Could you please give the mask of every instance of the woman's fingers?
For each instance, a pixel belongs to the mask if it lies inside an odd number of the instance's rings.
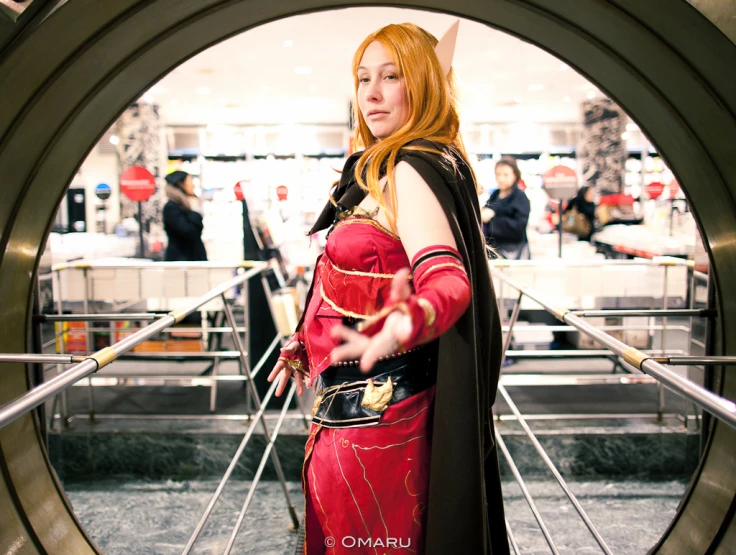
[[[409,284],[410,268],[401,268],[394,276],[391,286],[391,292],[390,297],[393,302],[399,302],[404,301],[410,297],[411,293],[411,288]]]
[[[296,386],[297,394],[298,396],[302,396],[304,391],[304,378],[302,374],[298,372],[295,375]]]
[[[289,381],[290,376],[291,372],[288,370],[284,370],[281,374],[279,385],[277,387],[275,395],[279,397],[282,395]]]
[[[299,342],[297,341],[291,341],[285,346],[280,350],[283,352],[287,352],[285,353],[293,354],[299,347]]]
[[[332,351],[331,360],[334,363],[346,360],[354,360],[360,358],[370,342],[369,338],[347,327],[338,325],[334,327],[331,332],[333,339],[340,340],[344,342]]]
[[[269,375],[267,379],[268,382],[273,382],[273,381],[278,375],[286,366],[284,362],[285,361],[278,361]]]

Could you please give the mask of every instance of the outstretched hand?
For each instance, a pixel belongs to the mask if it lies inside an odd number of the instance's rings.
[[[412,322],[410,317],[397,310],[388,315],[380,332],[371,337],[365,335],[343,325],[335,326],[330,333],[334,339],[342,340],[343,344],[333,350],[331,360],[333,364],[342,361],[360,359],[360,370],[367,373],[380,357],[394,354],[399,349],[400,345],[411,337],[412,329]],[[410,270],[406,267],[396,273],[391,284],[390,303],[393,304],[408,300],[412,292],[409,282]]]
[[[279,360],[274,367],[267,379],[268,382],[273,382],[278,376],[280,381],[274,394],[278,397],[282,395],[286,388],[290,378],[294,373],[297,389],[297,396],[303,395],[305,382],[305,379],[302,373],[293,371],[283,360]],[[281,349],[281,352],[287,354],[294,354],[300,346],[297,340],[291,342]],[[311,387],[310,379],[306,377],[306,386]]]

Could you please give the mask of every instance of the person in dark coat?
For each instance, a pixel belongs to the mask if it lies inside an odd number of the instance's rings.
[[[530,212],[530,203],[526,195],[519,187],[521,173],[515,160],[510,157],[504,157],[496,164],[495,171],[498,189],[491,194],[482,211],[483,230],[487,244],[493,248],[499,256],[509,259],[530,259],[526,230]]]
[[[207,261],[207,254],[202,240],[203,222],[200,202],[194,193],[194,187],[191,175],[183,171],[175,171],[166,176],[166,195],[169,200],[163,208],[163,222],[165,231],[168,237],[168,244],[165,254],[165,261]]]
[[[568,204],[564,211],[565,214],[572,210],[573,207],[586,218],[590,225],[590,231],[585,235],[579,236],[579,241],[590,241],[592,235],[595,231],[595,216],[596,206],[594,202],[594,189],[588,186],[584,186],[579,189],[577,194]]]

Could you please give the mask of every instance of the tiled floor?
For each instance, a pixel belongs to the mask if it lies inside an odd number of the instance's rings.
[[[110,555],[180,554],[216,487],[216,482],[108,482],[67,485],[67,493],[83,525],[103,552]],[[571,482],[571,488],[614,553],[627,555],[644,554],[655,543],[672,519],[686,484],[678,481],[666,482],[597,481],[593,482]],[[289,519],[283,492],[277,482],[260,483],[233,550],[237,554],[285,555],[293,552],[297,536],[288,531]],[[601,553],[599,548],[556,483],[545,481],[529,481],[527,485],[559,551],[563,553],[585,554]],[[251,483],[234,481],[227,486],[192,553],[222,553]],[[546,554],[550,551],[516,483],[507,481],[504,486],[507,517],[522,554]],[[299,484],[289,483],[289,493],[301,517],[303,500]]]

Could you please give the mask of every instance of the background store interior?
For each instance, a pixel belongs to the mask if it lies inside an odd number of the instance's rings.
[[[79,169],[63,199],[39,271],[45,275],[57,264],[81,259],[121,265],[139,257],[138,206],[120,193],[120,175],[131,165],[143,165],[156,177],[157,191],[143,205],[145,259],[161,261],[167,244],[160,213],[165,203],[164,176],[178,168],[191,174],[202,204],[208,260],[237,265],[244,258],[243,205],[236,197],[236,185],[244,197],[254,235],[280,251],[288,283],[309,272],[324,243],[324,235],[305,236],[320,211],[350,149],[351,58],[362,37],[388,23],[414,22],[439,37],[455,19],[450,15],[389,8],[351,8],[288,18],[255,28],[203,51],[152,85],[101,137]],[[532,208],[527,232],[533,261],[587,261],[671,256],[696,261],[695,268],[707,272],[707,261],[694,218],[674,176],[636,123],[579,72],[539,48],[481,24],[462,19],[453,66],[458,79],[463,137],[482,188],[481,205],[496,187],[494,165],[503,155],[516,157]],[[198,378],[213,370],[201,362],[120,360],[112,370],[125,377],[96,376],[95,398],[82,387],[71,389],[68,411],[80,417],[51,437],[49,452],[83,524],[108,552],[177,552],[213,488],[212,480],[226,467],[242,433],[243,394],[238,383],[220,382],[217,414],[209,414],[209,388],[193,386],[184,394],[169,380],[145,380],[147,370]],[[640,553],[652,546],[671,520],[698,458],[698,436],[687,424],[696,411],[668,393],[655,424],[658,389],[645,375],[618,378],[609,358],[580,359],[519,361],[504,373],[522,412],[528,416],[558,464],[619,553]],[[558,285],[539,292],[574,302],[576,308],[615,308],[617,295],[668,303],[667,284],[662,295],[659,267],[602,276],[596,268],[582,271],[544,266],[536,274]],[[583,159],[592,155],[620,164],[617,190],[595,198],[613,197],[611,222],[599,228],[591,243],[558,231],[554,212],[592,177]],[[591,543],[556,492],[544,468],[522,439],[505,402],[498,400],[499,425],[548,516],[560,532],[563,549]],[[294,545],[274,482],[270,482],[256,511],[259,526],[249,526],[241,553],[286,552]],[[506,467],[504,488],[511,527],[518,532],[524,552],[547,552]],[[293,454],[285,468],[296,498],[304,436],[297,413],[278,450]],[[665,350],[664,332],[643,331],[642,319],[618,319],[613,323],[638,326],[638,331],[612,332],[633,347]],[[217,547],[243,492],[239,483],[203,541]],[[547,350],[558,339],[551,331],[516,334],[512,349]],[[690,351],[690,340],[702,339],[702,325],[690,321],[694,334],[671,317],[669,326],[687,331],[667,346]],[[686,301],[688,286],[685,267],[670,269],[670,298]],[[614,115],[604,130],[584,114],[601,108]],[[255,456],[248,451],[235,477],[252,479]],[[42,312],[56,311],[49,282],[40,289]],[[200,420],[165,421],[165,415],[191,411],[214,417]],[[571,169],[576,177],[563,185],[551,175],[559,165]],[[569,348],[596,349],[601,346],[581,335]],[[503,297],[510,316],[517,295],[507,288]],[[238,374],[235,361],[222,361],[221,374]],[[159,410],[159,422],[133,420]],[[113,479],[111,483],[89,486],[89,477]],[[560,324],[552,317],[518,323]],[[109,198],[97,198],[102,184],[109,186]],[[538,306],[522,305],[522,320]],[[120,485],[120,475],[142,480]],[[148,356],[152,342],[135,355]],[[534,372],[541,382],[524,383]],[[90,435],[96,434],[96,449],[90,448]],[[225,339],[221,349],[236,348]],[[647,303],[634,308],[661,308]]]
[[[161,260],[167,242],[159,214],[165,201],[163,176],[178,168],[193,174],[197,193],[203,201],[204,240],[210,260],[232,261],[243,259],[243,205],[236,200],[234,186],[239,183],[247,202],[252,224],[267,229],[284,256],[289,270],[312,264],[322,240],[307,240],[304,234],[325,203],[330,186],[337,178],[350,144],[350,104],[353,92],[350,62],[359,38],[388,22],[413,21],[439,36],[453,19],[448,15],[397,9],[367,9],[355,8],[280,20],[238,35],[195,56],[159,81],[105,133],[79,169],[61,206],[42,267],[82,257],[138,257],[137,206],[120,194],[120,173],[134,162],[153,171],[159,190],[144,204],[145,258]],[[493,167],[501,155],[516,157],[532,208],[528,231],[533,260],[560,257],[567,259],[670,255],[693,258],[698,243],[695,222],[675,178],[640,129],[613,103],[605,108],[620,112],[620,144],[610,145],[612,158],[625,156],[620,190],[632,204],[627,210],[626,225],[607,225],[598,231],[591,246],[577,241],[574,235],[563,234],[561,250],[555,223],[556,199],[568,200],[579,186],[589,183],[579,156],[590,137],[584,126],[584,109],[607,102],[604,94],[569,66],[539,48],[470,20],[462,22],[454,63],[460,90],[462,133],[484,191],[481,202],[496,188]],[[561,188],[545,182],[544,172],[561,165],[575,170],[578,184]],[[101,201],[94,192],[101,183],[111,186],[111,197]],[[240,56],[240,52],[263,52],[263,56]]]

